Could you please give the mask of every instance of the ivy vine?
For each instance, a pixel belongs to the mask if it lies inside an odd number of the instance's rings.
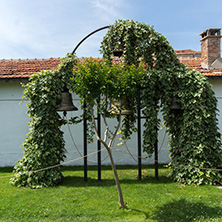
[[[46,70],[31,75],[29,83],[25,86],[24,97],[29,101],[27,105],[28,107],[28,112],[30,120],[29,124],[30,128],[25,141],[22,145],[24,151],[24,155],[22,159],[18,161],[18,162],[14,169],[15,176],[11,180],[11,184],[18,186],[28,186],[33,188],[53,186],[59,184],[62,180],[61,166],[41,171],[41,169],[60,164],[60,162],[64,160],[66,151],[64,147],[65,143],[63,137],[63,133],[60,128],[65,122],[56,111],[56,109],[60,103],[62,89],[63,91],[64,86],[70,87],[69,81],[72,76],[73,65],[77,62],[72,55],[67,55],[62,61],[56,70]]]
[[[157,136],[157,131],[160,121],[157,116],[160,109],[162,112],[170,138],[170,149],[172,161],[172,178],[176,181],[187,184],[222,184],[222,173],[216,169],[222,169],[221,136],[218,129],[217,110],[217,101],[209,83],[206,78],[200,73],[185,66],[179,62],[173,49],[165,37],[158,33],[151,27],[145,24],[129,20],[124,21],[118,20],[115,24],[110,27],[101,44],[101,51],[104,57],[112,63],[113,57],[112,51],[116,48],[123,48],[123,53],[122,58],[125,63],[139,65],[141,61],[144,61],[147,72],[142,78],[140,85],[142,89],[142,96],[141,101],[143,110],[142,111],[147,118],[144,125],[143,142],[144,151],[151,155],[154,151],[154,146]],[[177,97],[182,109],[179,114],[173,113],[170,109],[173,95]]]
[[[65,152],[63,134],[60,129],[61,125],[67,123],[57,114],[56,109],[61,99],[59,95],[65,85],[80,96],[82,107],[86,105],[85,111],[89,126],[93,124],[90,107],[98,106],[100,112],[111,118],[119,118],[117,114],[108,111],[112,99],[119,100],[127,96],[131,99],[130,105],[134,115],[124,117],[121,129],[124,139],[128,139],[136,129],[135,127],[137,102],[136,97],[138,87],[141,87],[141,102],[143,115],[147,117],[144,124],[143,141],[143,148],[149,155],[153,154],[159,123],[158,114],[161,110],[170,138],[170,149],[172,161],[172,178],[176,181],[186,184],[222,184],[222,172],[212,169],[222,169],[221,139],[217,124],[217,101],[209,83],[205,77],[195,70],[190,69],[179,62],[172,47],[164,36],[156,32],[153,27],[131,20],[124,21],[118,20],[110,27],[101,44],[101,51],[105,60],[87,59],[83,62],[77,62],[74,55],[67,55],[56,70],[43,71],[32,76],[23,94],[29,101],[30,130],[23,145],[24,156],[15,167],[16,176],[11,181],[13,185],[34,187],[43,186],[52,186],[61,182],[62,176],[60,167],[37,172],[39,169],[58,164],[65,159]],[[181,113],[174,113],[170,108],[173,96],[177,96],[181,109]],[[119,48],[123,49],[122,62],[114,64],[113,50]],[[83,120],[83,115],[76,119],[71,119],[72,124]],[[92,142],[92,130],[89,130],[88,138]],[[119,107],[119,112],[124,108]],[[72,69],[75,64],[75,70]]]

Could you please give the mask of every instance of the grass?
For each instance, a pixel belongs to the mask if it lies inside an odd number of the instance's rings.
[[[162,165],[159,170],[159,181],[155,180],[154,175],[154,168],[146,166],[143,167],[143,179],[138,182],[137,175],[137,168],[132,166],[124,167],[117,167],[119,175],[124,198],[127,205],[127,209],[119,209],[118,204],[118,198],[113,175],[110,167],[102,167],[102,181],[97,181],[97,172],[96,167],[89,167],[88,176],[89,178],[87,184],[83,178],[83,169],[80,167],[64,167],[64,181],[60,186],[49,188],[36,189],[24,188],[18,188],[10,185],[8,176],[12,175],[12,168],[0,168],[0,222],[18,222],[51,221],[55,222],[59,221],[63,222],[68,221],[116,221],[126,222],[151,221],[173,222],[192,221],[222,221],[222,190],[214,186],[185,186],[171,181],[168,176],[171,171]]]

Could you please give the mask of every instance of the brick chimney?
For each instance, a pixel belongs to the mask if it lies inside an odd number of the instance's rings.
[[[216,66],[222,66],[221,61],[221,53],[220,55],[221,47],[221,34],[220,30],[222,29],[208,29],[200,34],[201,38],[201,54],[202,62],[201,64],[202,68],[206,68],[207,69],[212,68],[216,68],[215,65],[216,63]]]

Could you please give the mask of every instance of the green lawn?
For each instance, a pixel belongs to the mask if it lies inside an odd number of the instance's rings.
[[[119,209],[118,204],[118,198],[113,175],[110,167],[102,167],[102,182],[97,182],[97,172],[95,167],[90,167],[88,174],[89,179],[86,184],[83,179],[83,171],[81,167],[64,167],[64,182],[59,186],[51,188],[36,189],[24,188],[17,188],[9,184],[9,178],[4,176],[12,175],[12,168],[0,168],[0,221],[26,222],[30,221],[62,221],[104,221],[122,221],[164,221],[168,222],[197,221],[222,221],[222,190],[214,186],[185,186],[171,181],[168,176],[171,170],[161,166],[159,172],[159,181],[155,180],[153,167],[147,167],[143,166],[143,180],[137,181],[137,167],[117,167],[125,201],[127,204],[127,209]]]

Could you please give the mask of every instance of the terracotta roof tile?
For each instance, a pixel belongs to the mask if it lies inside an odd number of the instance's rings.
[[[34,72],[40,72],[41,70],[45,70],[52,69],[56,68],[59,63],[61,62],[61,58],[52,58],[48,59],[6,59],[0,60],[0,79],[17,78],[27,78],[31,76]]]
[[[185,59],[180,59],[180,62],[184,64],[184,65],[188,65],[190,68],[195,69],[200,69],[201,67],[201,60],[197,60]]]
[[[55,69],[60,62],[61,62],[61,58],[51,58],[47,59],[4,59],[0,60],[0,80],[19,79],[26,79],[30,77],[34,72],[39,72],[43,70]],[[201,66],[201,58],[199,57],[178,57],[181,63],[182,63],[189,66],[190,68],[195,69],[202,73],[206,76],[213,77],[222,77],[222,69],[202,69]],[[190,52],[193,52],[193,50],[187,50]],[[179,51],[184,51],[182,50],[176,50],[176,52]]]
[[[207,69],[198,69],[200,70],[196,69],[204,75],[210,77],[222,77],[222,69],[209,69],[211,70]]]
[[[201,52],[200,51],[196,51],[191,49],[184,49],[182,50],[175,50],[175,53],[178,54],[201,54]]]

